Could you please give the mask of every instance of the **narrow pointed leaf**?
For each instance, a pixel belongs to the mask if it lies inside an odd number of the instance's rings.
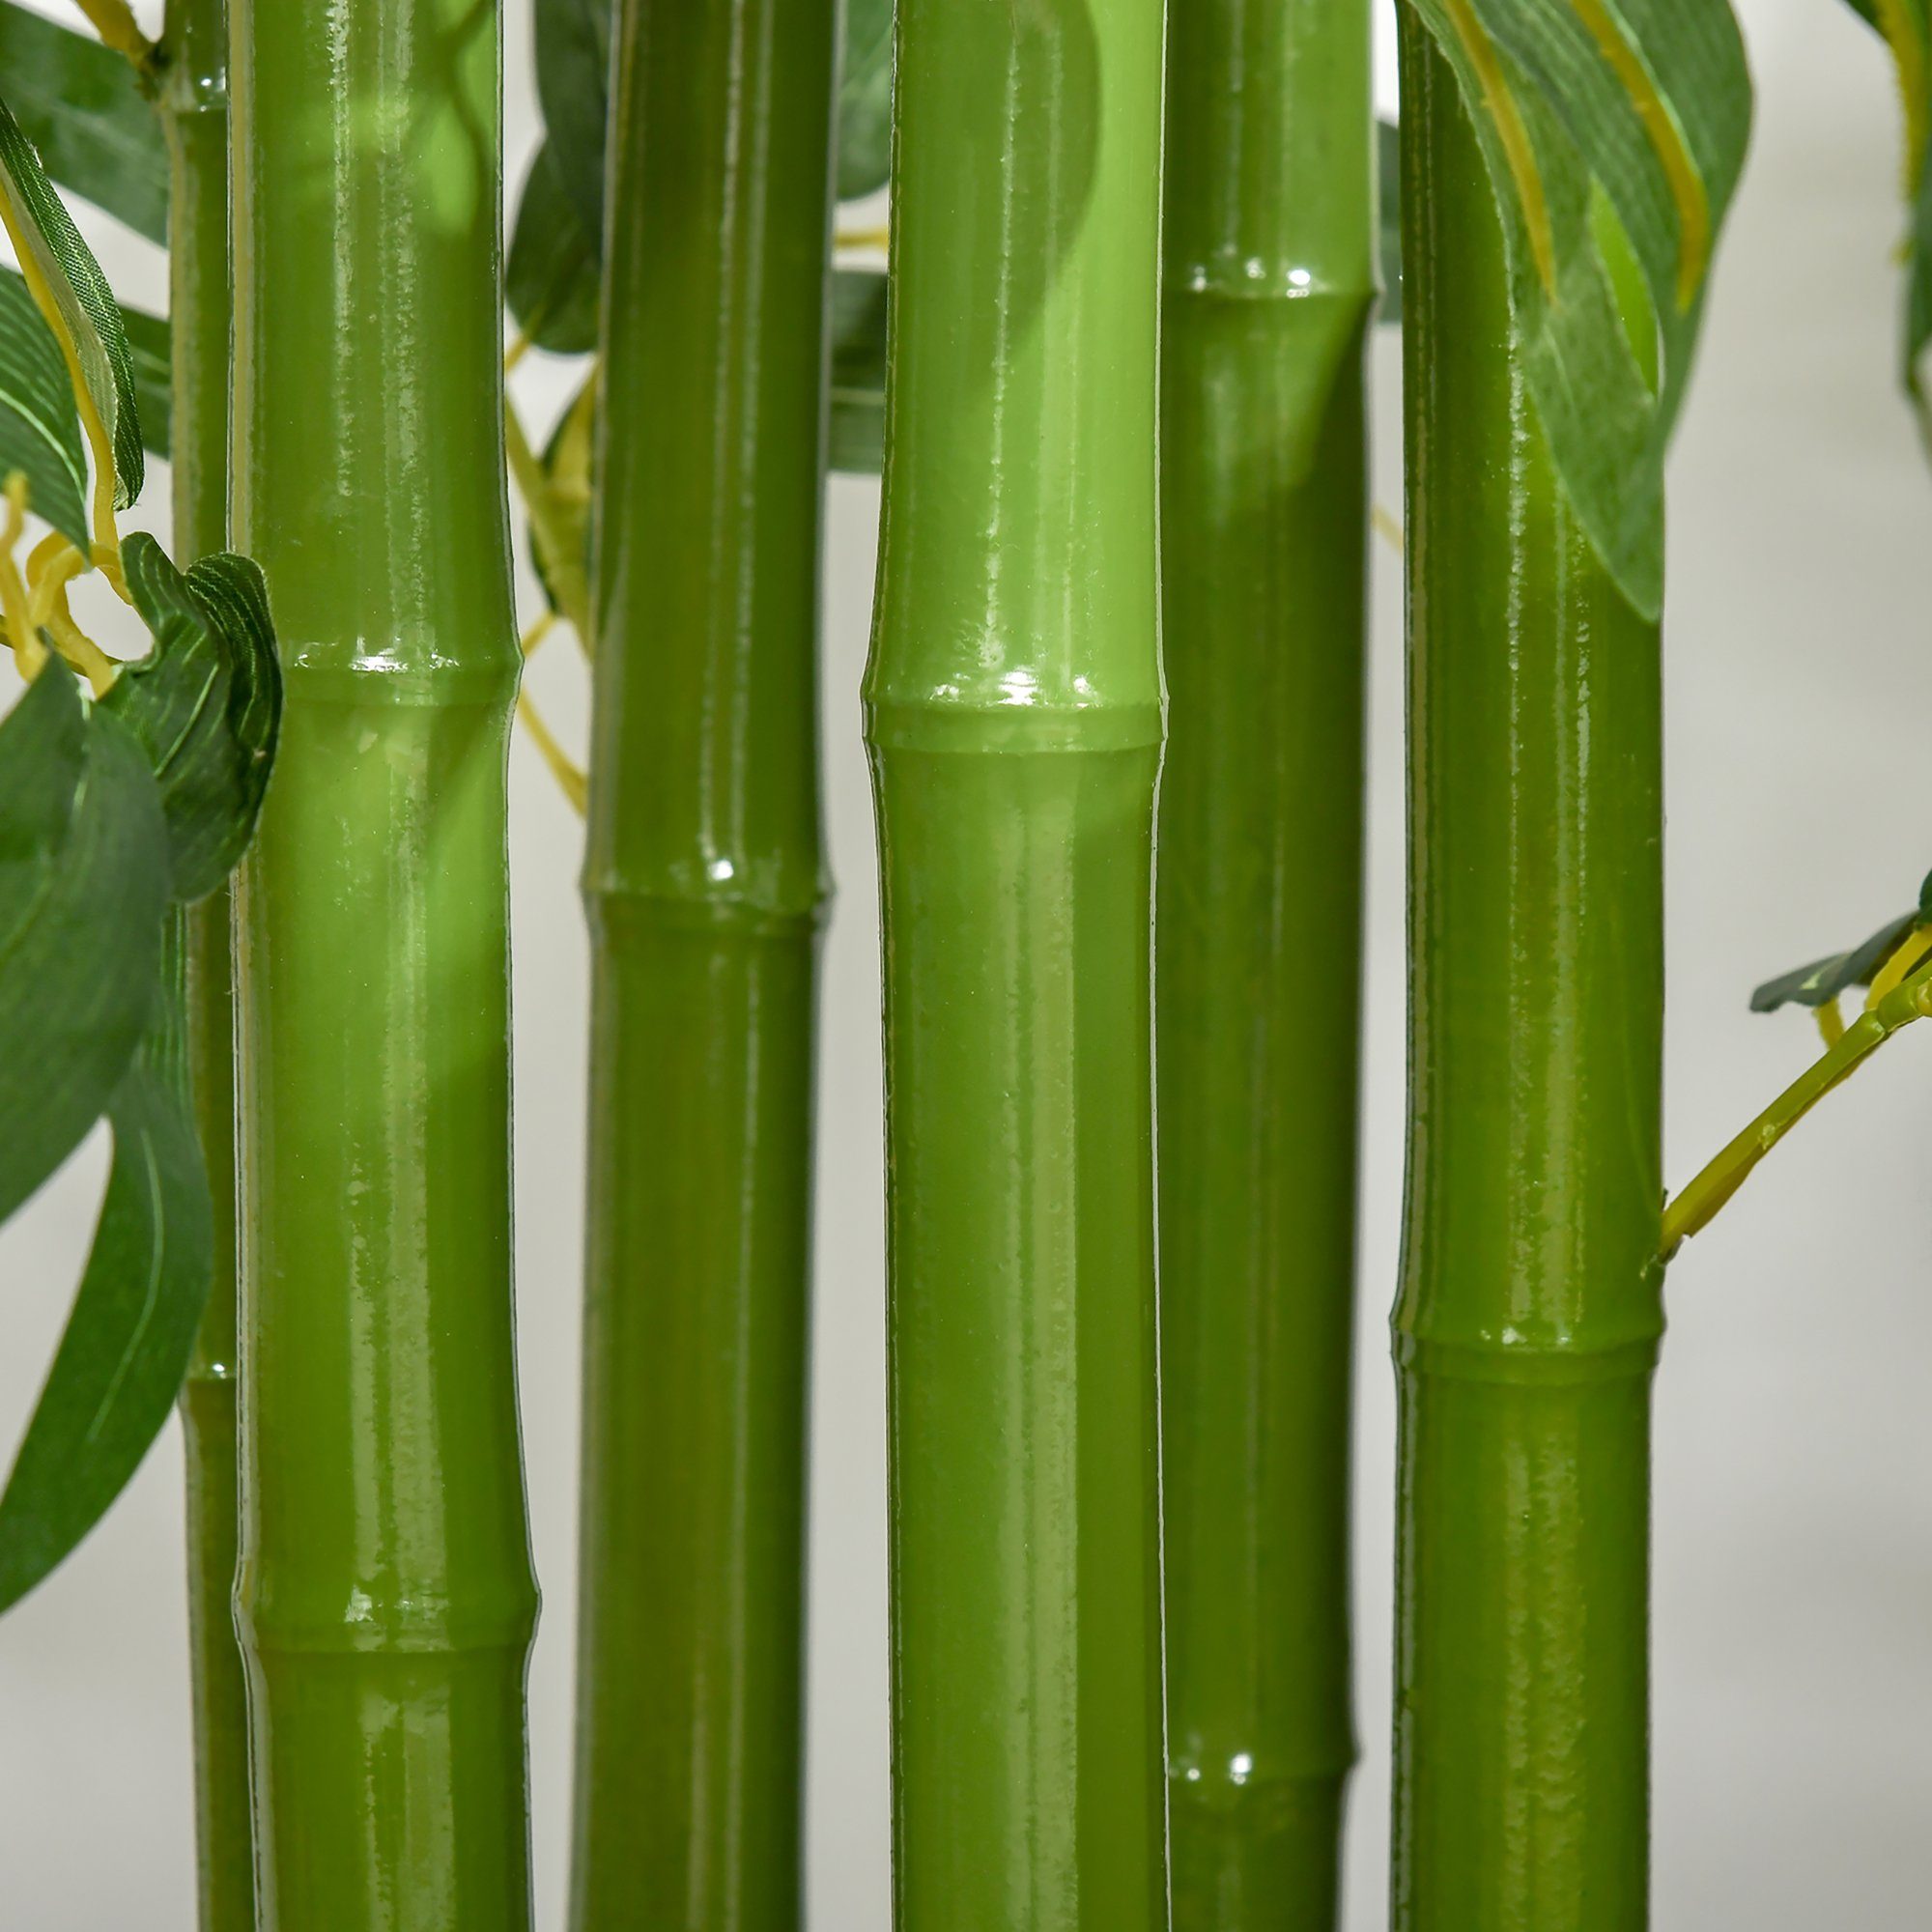
[[[893,0],[849,0],[845,11],[843,54],[838,102],[838,196],[844,201],[871,194],[887,183],[890,159],[890,118],[893,49]]]
[[[171,454],[172,399],[172,363],[171,331],[168,321],[124,305],[121,311],[129,350],[144,444],[149,453],[166,459]]]
[[[74,677],[52,656],[0,727],[0,1221],[10,1214],[66,1159],[109,1103],[148,1021],[158,963],[169,876],[166,838],[156,783],[132,737],[113,719],[85,711]]]
[[[546,141],[537,151],[526,183],[510,245],[506,269],[506,293],[513,318],[537,347],[557,354],[583,354],[596,348],[600,270],[596,245],[580,219],[575,202],[565,189],[554,143]]]
[[[1690,378],[1711,255],[1741,169],[1749,129],[1750,87],[1741,41],[1727,0],[1415,0],[1418,14],[1448,56],[1482,143],[1508,244],[1512,303],[1529,387],[1559,476],[1578,522],[1625,595],[1643,615],[1656,616],[1662,598],[1662,460]]]
[[[1883,965],[1915,928],[1932,929],[1932,873],[1922,882],[1919,907],[1885,925],[1859,947],[1802,967],[1760,985],[1751,996],[1751,1010],[1769,1013],[1792,1003],[1812,1008],[1822,1007],[1852,988],[1869,986]]]
[[[223,553],[198,561],[185,577],[146,533],[133,533],[122,548],[129,594],[155,639],[151,656],[126,668],[100,703],[134,732],[158,781],[167,826],[174,897],[185,904],[215,889],[240,858],[253,832],[270,776],[279,720],[280,677],[262,573],[247,559]]]
[[[1400,132],[1396,124],[1386,121],[1378,122],[1378,252],[1382,292],[1377,321],[1392,325],[1401,324],[1403,296],[1400,197]]]
[[[606,130],[608,126],[611,25],[611,0],[535,0],[535,42],[538,95],[559,180],[594,254],[602,255]]]
[[[21,262],[42,277],[73,341],[87,386],[110,440],[115,469],[114,499],[118,507],[132,503],[144,482],[144,457],[131,356],[120,310],[102,271],[52,186],[39,157],[5,100],[0,100],[0,213]]]
[[[114,1136],[113,1163],[95,1240],[70,1320],[0,1502],[0,1610],[17,1601],[71,1552],[111,1505],[140,1463],[175,1402],[209,1289],[213,1255],[211,1203],[186,1089],[180,976],[157,997],[152,1025],[115,1093],[108,1114]]]
[[[877,474],[882,467],[886,350],[887,278],[878,272],[839,270],[832,278],[830,416],[828,467],[838,471]]]
[[[12,270],[0,270],[0,481],[16,472],[25,475],[29,507],[84,552],[90,542],[86,510],[87,469],[80,423],[65,360],[23,278]]]
[[[591,471],[597,416],[595,379],[587,383],[559,419],[540,458],[551,496],[553,520],[564,543],[572,546],[588,572],[592,490]],[[552,611],[562,611],[542,548],[531,531],[530,550],[534,569]]]
[[[159,245],[166,245],[170,169],[159,120],[129,61],[90,33],[77,32],[10,0],[0,0],[0,83],[26,137],[36,146],[50,178]]]

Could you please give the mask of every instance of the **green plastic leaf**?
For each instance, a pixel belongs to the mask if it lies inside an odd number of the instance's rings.
[[[1701,320],[1709,263],[1740,173],[1750,129],[1750,82],[1729,0],[1414,0],[1417,13],[1447,55],[1481,140],[1505,233],[1513,307],[1528,387],[1572,509],[1605,567],[1637,611],[1654,617],[1662,603],[1662,461],[1688,384]]]
[[[147,452],[164,459],[170,455],[172,405],[172,359],[170,324],[164,319],[123,305],[121,313],[129,350],[138,403],[141,429]]]
[[[831,363],[828,465],[832,469],[853,473],[879,473],[883,459],[885,384],[887,347],[887,278],[883,273],[840,270],[834,273],[831,302]]]
[[[10,0],[0,0],[0,83],[22,129],[55,182],[110,213],[152,242],[166,246],[170,167],[160,122],[129,61],[90,33],[77,32]]]
[[[1382,293],[1378,321],[1398,326],[1402,319],[1402,266],[1400,190],[1400,136],[1398,125],[1387,121],[1378,122],[1378,245]]]
[[[0,1502],[0,1610],[12,1605],[49,1574],[98,1522],[137,1468],[176,1400],[211,1283],[213,1217],[186,1086],[182,978],[177,964],[169,971],[149,1029],[108,1106],[115,1153],[95,1240],[69,1321]],[[180,958],[179,921],[170,952]]]
[[[152,537],[137,531],[125,541],[122,555],[129,595],[155,639],[152,653],[122,671],[99,704],[133,731],[158,782],[168,834],[173,897],[186,904],[216,889],[239,860],[253,834],[270,776],[280,717],[280,675],[262,573],[250,560],[225,553],[199,559],[184,577]]]
[[[90,540],[85,505],[87,473],[82,434],[69,373],[58,343],[43,320],[22,276],[10,270],[0,270],[0,483],[15,472],[25,475],[29,507],[86,554]]]
[[[1916,927],[1932,928],[1932,873],[1921,884],[1919,904],[1914,911],[1889,923],[1860,946],[1795,970],[1758,986],[1749,1002],[1753,1011],[1770,1012],[1792,1004],[1820,1008],[1852,988],[1869,986],[1881,967]]]
[[[31,686],[0,724],[0,1220],[14,1212],[77,1145],[110,1102],[148,1022],[158,965],[168,885],[167,842],[157,789],[137,744],[115,720],[85,709],[74,676],[51,655]]]
[[[893,57],[893,0],[847,0],[840,78],[837,103],[838,146],[837,194],[840,200],[856,199],[874,192],[887,183],[890,161],[890,120]]]
[[[115,467],[114,501],[123,508],[137,498],[143,483],[145,465],[131,357],[120,310],[103,274],[52,186],[36,153],[5,100],[0,100],[0,213],[23,268],[42,278],[72,340],[87,387],[109,439]]]
[[[563,355],[586,353],[596,347],[600,269],[597,248],[580,222],[574,202],[565,190],[553,143],[540,146],[526,180],[509,249],[506,273],[507,301],[519,327],[538,348]]]
[[[1848,0],[1852,8],[1889,43],[1897,69],[1905,122],[1905,196],[1909,216],[1905,249],[1906,284],[1901,343],[1901,380],[1918,412],[1923,435],[1932,443],[1932,396],[1928,396],[1924,368],[1932,339],[1932,9],[1927,0],[1890,0],[1881,7],[1868,0]]]
[[[601,258],[604,218],[604,186],[611,54],[611,0],[535,0],[535,52],[539,100],[559,181],[594,254]]]
[[[592,467],[597,416],[595,378],[587,382],[557,422],[540,459],[550,497],[553,519],[561,544],[569,545],[581,558],[586,577],[589,569]],[[561,614],[562,609],[543,549],[532,528],[529,542],[534,569],[551,610]]]

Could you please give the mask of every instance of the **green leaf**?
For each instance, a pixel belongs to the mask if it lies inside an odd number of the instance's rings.
[[[560,544],[569,545],[582,560],[586,576],[589,568],[592,465],[597,414],[595,377],[587,381],[556,424],[540,458]],[[562,609],[541,546],[532,528],[530,545],[533,566],[551,611],[561,613]]]
[[[1414,0],[1417,13],[1447,55],[1481,140],[1501,217],[1526,383],[1571,506],[1607,570],[1638,611],[1655,617],[1662,600],[1662,461],[1688,384],[1701,320],[1709,263],[1743,163],[1751,119],[1749,75],[1729,0]]]
[[[887,278],[882,272],[837,270],[832,284],[829,469],[851,473],[879,473],[883,457],[885,383],[887,352]]]
[[[22,276],[10,270],[0,270],[0,483],[15,471],[25,475],[29,506],[85,554],[91,545],[86,508],[87,471],[82,434],[66,362]]]
[[[131,357],[121,314],[106,279],[47,178],[39,157],[5,101],[0,99],[0,213],[23,268],[42,278],[71,338],[87,387],[106,432],[113,454],[115,505],[125,507],[137,498],[144,480],[144,458]]]
[[[166,460],[170,453],[172,406],[172,355],[169,321],[124,305],[121,311],[130,354],[145,448],[152,454]]]
[[[847,0],[840,78],[837,103],[838,148],[837,194],[840,200],[856,199],[874,192],[887,183],[890,161],[890,119],[893,60],[893,0]]]
[[[0,71],[9,102],[53,181],[110,213],[152,242],[166,246],[170,166],[159,120],[130,62],[90,33],[79,33],[10,0],[0,0]]]
[[[94,1243],[66,1330],[0,1501],[0,1609],[17,1601],[64,1559],[98,1521],[131,1477],[170,1412],[187,1364],[213,1272],[213,1214],[186,1085],[179,918],[168,948],[172,959],[149,1027],[107,1109],[114,1138],[113,1163]]]
[[[509,249],[506,275],[507,298],[514,318],[535,346],[556,354],[582,354],[595,349],[597,336],[600,268],[596,247],[579,220],[575,204],[565,190],[553,142],[540,146],[526,180]]]
[[[1400,190],[1400,131],[1395,122],[1378,121],[1378,243],[1382,295],[1378,316],[1379,322],[1398,326],[1402,319],[1402,266]]]
[[[535,51],[539,99],[560,184],[594,254],[601,258],[611,37],[611,0],[535,0]]]
[[[189,903],[218,887],[241,857],[253,833],[270,777],[280,716],[281,683],[264,579],[253,561],[223,552],[199,560],[183,576],[153,538],[137,531],[125,540],[122,555],[129,595],[156,640],[152,654],[123,670],[99,706],[123,721],[139,741],[160,788],[169,844],[173,897]]]
[[[1928,396],[1923,367],[1932,338],[1932,11],[1925,0],[1898,0],[1882,8],[1866,0],[1848,0],[1854,10],[1888,42],[1897,70],[1905,123],[1905,194],[1909,218],[1905,248],[1906,285],[1901,340],[1901,381],[1918,412],[1923,436],[1932,444],[1932,397]]]
[[[1889,923],[1857,948],[1814,962],[1761,984],[1751,996],[1751,1011],[1769,1012],[1793,1004],[1813,1008],[1825,1006],[1850,988],[1869,986],[1880,968],[1915,928],[1932,929],[1932,872],[1922,883],[1918,909]]]
[[[84,707],[73,675],[52,655],[0,727],[0,1221],[13,1212],[66,1158],[107,1106],[148,1021],[157,969],[168,881],[167,840],[157,790],[138,746],[119,722]]]

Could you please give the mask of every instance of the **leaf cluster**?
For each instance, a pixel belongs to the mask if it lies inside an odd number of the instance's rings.
[[[222,552],[179,569],[151,535],[119,536],[114,516],[141,494],[145,447],[166,446],[143,412],[168,392],[166,324],[124,313],[55,189],[36,135],[64,178],[145,233],[164,232],[166,172],[145,69],[11,4],[0,11],[0,217],[20,269],[0,271],[0,473],[8,517],[0,553],[5,639],[29,684],[0,724],[0,1221],[14,1214],[104,1117],[113,1134],[113,1161],[94,1240],[64,1334],[0,1500],[0,1609],[19,1599],[78,1543],[132,1474],[174,1402],[210,1287],[214,1222],[186,1085],[183,910],[223,883],[252,837],[269,781],[280,718],[280,674],[266,582],[252,560]],[[82,633],[68,605],[68,583],[98,565],[150,634],[146,656],[119,665]],[[15,554],[30,515],[49,526],[22,566]]]

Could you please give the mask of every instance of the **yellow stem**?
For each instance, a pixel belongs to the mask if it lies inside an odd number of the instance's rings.
[[[527,627],[520,640],[520,649],[526,660],[532,656],[554,628],[556,621],[555,612],[546,612]]]
[[[587,777],[583,770],[571,760],[543,720],[527,693],[519,693],[518,714],[536,748],[571,803],[582,816],[587,810]]]
[[[5,479],[5,526],[0,527],[0,614],[4,614],[10,646],[20,674],[30,682],[45,663],[46,651],[29,618],[30,599],[14,554],[24,528],[27,492],[26,477],[16,470]]]
[[[55,640],[68,663],[86,676],[96,696],[101,696],[112,685],[122,667],[82,631],[72,617],[66,592],[64,586],[57,591],[52,609],[45,621],[45,628]]]
[[[1837,998],[1824,1002],[1814,1009],[1814,1016],[1827,1048],[1836,1045],[1843,1036],[1846,1028]]]
[[[1375,502],[1370,507],[1370,521],[1372,528],[1391,545],[1398,556],[1404,554],[1406,546],[1404,529],[1401,521],[1380,503]]]
[[[141,31],[127,0],[76,0],[77,5],[104,44],[126,56],[139,68],[146,69],[153,59],[155,45]]]
[[[1766,1154],[1828,1094],[1844,1081],[1897,1031],[1932,1010],[1932,963],[1921,963],[1847,1027],[1835,1043],[1737,1136],[1668,1205],[1664,1213],[1662,1254],[1667,1262],[1684,1240],[1700,1232],[1736,1192]]]
[[[880,225],[869,228],[839,228],[835,232],[834,244],[836,251],[888,250],[891,231],[888,226]]]

